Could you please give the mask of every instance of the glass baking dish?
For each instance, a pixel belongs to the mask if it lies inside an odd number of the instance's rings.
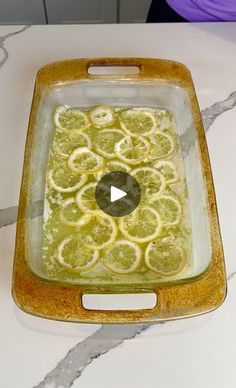
[[[153,321],[197,314],[216,308],[223,301],[226,290],[223,254],[217,216],[213,185],[204,133],[190,74],[184,65],[172,61],[144,59],[108,59],[75,60],[60,62],[46,66],[39,71],[37,78],[29,125],[19,211],[13,284],[13,296],[19,306],[28,312],[57,319],[97,322],[114,322]],[[188,193],[189,218],[191,233],[191,263],[185,270],[174,276],[166,277],[155,275],[146,278],[129,276],[115,276],[111,282],[93,280],[79,277],[68,282],[63,282],[59,279],[51,279],[46,276],[42,264],[42,250],[43,216],[46,173],[49,149],[55,130],[53,124],[53,114],[58,105],[67,105],[85,109],[98,105],[133,108],[141,107],[165,109],[171,113],[174,117],[177,136],[182,156]],[[86,293],[139,293],[155,291],[157,295],[157,305],[152,309],[133,311],[104,311],[86,310],[82,303],[82,295]],[[138,66],[139,74],[103,75],[88,74],[88,68],[92,66]],[[76,299],[67,302],[67,306],[62,307],[67,292]],[[40,296],[36,293],[39,288],[42,292]],[[47,300],[49,292],[51,300]]]

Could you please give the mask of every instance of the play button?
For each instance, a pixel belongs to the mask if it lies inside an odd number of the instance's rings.
[[[138,205],[140,201],[141,197],[141,192],[140,187],[136,179],[129,174],[125,172],[121,171],[114,171],[103,176],[98,183],[96,187],[95,194],[96,199],[97,203],[101,210],[110,215],[114,217],[119,217],[124,216],[132,212]]]
[[[127,194],[125,191],[124,191],[114,186],[111,186],[110,195],[110,201],[113,202],[118,200],[128,195]]]

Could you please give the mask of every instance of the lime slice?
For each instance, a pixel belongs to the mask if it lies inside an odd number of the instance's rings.
[[[122,129],[130,135],[133,136],[147,136],[153,133],[156,129],[157,125],[154,114],[151,112],[147,110],[141,109],[131,109],[129,110],[123,111],[120,116],[120,124]]]
[[[115,160],[114,160],[107,162],[107,163],[105,167],[102,171],[97,173],[97,180],[101,179],[102,176],[108,173],[115,171],[129,172],[131,168],[130,166],[122,162]]]
[[[160,215],[162,222],[164,226],[172,226],[176,225],[180,222],[182,213],[182,208],[180,202],[175,198],[171,196],[164,195],[160,197],[150,201],[150,205],[156,209]]]
[[[115,153],[118,158],[125,162],[129,164],[136,164],[145,159],[147,156],[149,152],[150,148],[150,144],[146,138],[142,137],[134,137],[126,136],[115,145]]]
[[[85,247],[73,236],[69,236],[63,240],[59,245],[57,252],[57,261],[64,267],[70,270],[77,271],[87,271],[91,269],[96,263],[99,257],[99,252]]]
[[[61,202],[61,204],[60,217],[63,223],[69,226],[75,226],[77,225],[80,218],[83,214],[83,213],[78,207],[76,203],[74,198],[68,198]]]
[[[72,192],[77,190],[87,181],[87,177],[84,175],[80,175],[70,170],[65,161],[64,163],[53,168],[49,170],[47,176],[47,180],[50,186],[54,189],[59,192]]]
[[[121,130],[117,129],[103,129],[98,132],[96,136],[95,143],[95,148],[98,153],[103,156],[107,158],[111,158],[115,157],[115,153],[114,150],[115,144],[121,140],[124,136],[123,132]]]
[[[132,273],[139,267],[141,260],[142,253],[140,247],[136,244],[130,241],[126,240],[117,240],[112,246],[106,250],[104,255],[103,262],[106,268],[115,273],[124,275]]]
[[[161,240],[156,240],[149,243],[146,249],[145,254],[145,262],[148,268],[160,275],[167,276],[171,276],[176,274],[183,270],[186,263],[186,257],[185,253],[181,247],[174,244],[170,241],[166,240],[165,241]]]
[[[164,176],[158,171],[153,168],[149,167],[141,167],[133,170],[131,174],[138,182],[140,185],[141,190],[142,194],[142,198],[144,201],[149,200],[151,198],[159,196],[165,189],[166,185],[166,182]]]
[[[68,159],[68,164],[71,169],[72,170],[78,173],[85,174],[91,174],[100,170],[103,165],[104,161],[102,157],[93,152],[86,147],[79,147],[81,148],[76,148],[70,155]]]
[[[92,145],[91,146],[91,141],[88,134],[82,132],[76,133],[69,133],[61,132],[57,131],[54,140],[53,147],[58,154],[63,157],[67,158],[72,151],[76,148],[81,147],[86,147],[90,149],[91,149]]]
[[[93,213],[87,214],[80,218],[78,232],[80,237],[86,246],[93,249],[98,250],[102,249],[114,242],[117,234],[117,229],[116,224],[112,217],[108,216],[104,212],[100,211],[94,211]]]
[[[75,202],[76,200],[77,205],[82,211],[87,212],[91,212],[98,209],[97,203],[95,197],[95,191],[97,183],[95,182],[91,182],[93,183],[86,184],[76,195]]]
[[[89,121],[88,117],[86,113],[77,108],[72,108],[65,106],[59,106],[56,110],[54,116],[54,122],[55,126],[66,132],[76,132],[86,128],[89,126]]]
[[[175,148],[175,144],[172,136],[169,135],[163,132],[157,131],[150,138],[151,148],[149,156],[152,159],[158,159],[165,158],[169,156],[173,153]]]
[[[120,230],[126,238],[132,241],[142,243],[150,241],[155,238],[160,234],[162,223],[161,225],[161,220],[158,212],[154,209],[145,205],[144,207],[139,207],[134,211],[128,215],[120,219],[119,226]]]
[[[172,184],[177,182],[178,180],[178,173],[176,167],[173,162],[169,161],[161,160],[159,160],[152,166],[161,173],[165,178],[167,184]]]
[[[111,108],[106,106],[98,106],[91,110],[89,114],[92,124],[97,127],[102,127],[110,125],[114,122],[114,117],[113,112]]]

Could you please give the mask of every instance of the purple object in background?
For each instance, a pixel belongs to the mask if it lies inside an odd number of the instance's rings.
[[[174,0],[166,0],[170,7],[176,11],[180,15],[190,22],[205,22],[210,21],[214,22],[221,21],[236,21],[236,0]]]

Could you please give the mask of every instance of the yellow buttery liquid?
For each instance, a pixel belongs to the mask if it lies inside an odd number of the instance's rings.
[[[79,144],[72,144],[63,154],[61,145],[71,133],[55,127],[55,135],[49,152],[45,193],[45,199],[43,229],[43,244],[42,248],[43,258],[43,271],[48,278],[66,282],[95,285],[120,284],[150,284],[159,281],[167,281],[176,278],[183,278],[185,273],[191,264],[191,245],[190,218],[188,206],[188,196],[185,178],[183,161],[177,135],[176,136],[174,117],[168,112],[163,110],[142,108],[152,112],[156,121],[156,131],[168,134],[171,138],[175,149],[168,155],[160,158],[154,149],[153,135],[144,136],[150,147],[147,157],[134,164],[128,164],[130,175],[134,169],[148,167],[155,168],[156,163],[162,161],[173,162],[179,178],[173,183],[165,183],[165,188],[160,195],[175,198],[181,207],[181,215],[174,225],[168,225],[162,224],[159,235],[154,238],[155,242],[170,241],[173,246],[181,247],[184,257],[184,265],[173,275],[167,273],[163,275],[147,266],[145,258],[147,253],[147,247],[153,241],[141,242],[136,242],[142,253],[142,257],[139,266],[133,273],[125,274],[120,274],[110,270],[103,264],[103,258],[110,245],[99,251],[99,257],[95,264],[87,271],[66,268],[58,261],[58,248],[62,241],[69,237],[79,235],[80,229],[79,225],[70,226],[62,220],[62,202],[69,198],[74,198],[83,187],[69,192],[62,192],[55,189],[48,178],[50,171],[61,166],[68,168],[68,158],[71,153]],[[104,160],[101,170],[86,175],[86,185],[93,182],[97,183],[103,174],[108,172],[107,164],[112,161],[125,162],[116,155],[112,158],[107,158],[99,153],[95,146],[97,132],[104,128],[95,127],[91,122],[82,132],[89,138],[89,148]],[[124,109],[118,108],[113,108],[114,122],[110,125],[105,126],[105,128],[124,130],[121,125],[120,116]],[[119,226],[119,217],[113,217],[117,230],[115,241],[127,239]],[[143,196],[138,207],[151,206],[150,199]],[[85,114],[89,116],[89,110],[82,110]],[[82,216],[87,212],[80,210]],[[142,182],[139,183],[142,191]],[[78,175],[78,180],[82,178]]]

